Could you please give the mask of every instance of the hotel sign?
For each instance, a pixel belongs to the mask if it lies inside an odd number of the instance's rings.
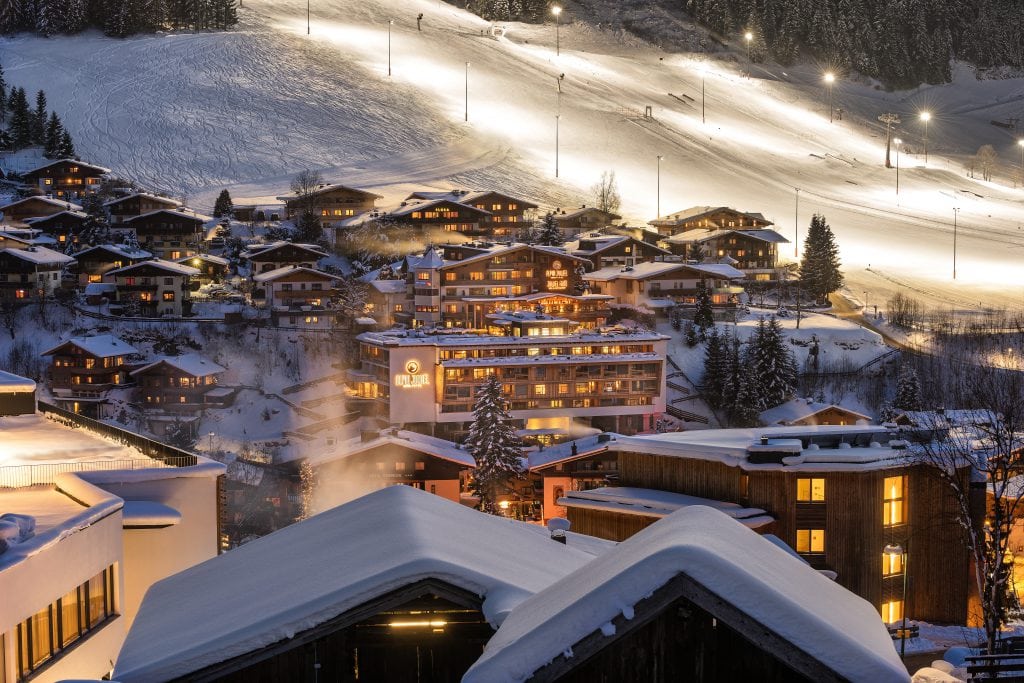
[[[394,383],[395,387],[409,388],[424,387],[429,385],[429,375],[421,372],[421,367],[419,361],[415,360],[408,360],[405,365],[405,373],[395,374]]]

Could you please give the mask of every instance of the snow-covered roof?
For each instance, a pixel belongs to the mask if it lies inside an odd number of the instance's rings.
[[[254,275],[252,279],[256,282],[268,282],[276,280],[287,275],[301,273],[309,277],[309,279],[321,281],[329,279],[336,280],[340,278],[336,275],[315,269],[293,265],[287,265],[276,269]]]
[[[487,644],[482,655],[463,677],[463,683],[519,683],[559,657],[572,656],[572,647],[595,632],[615,634],[614,619],[632,619],[636,605],[679,575],[684,575],[840,676],[850,681],[910,681],[876,608],[717,510],[698,506],[679,510],[600,555],[584,567],[520,603]]]
[[[614,213],[602,210],[596,207],[590,207],[584,206],[577,209],[566,211],[560,211],[554,215],[557,221],[569,220],[584,214],[597,212],[607,215],[610,220],[618,220],[623,217]]]
[[[136,192],[105,202],[103,205],[107,207],[113,206],[118,204],[135,198],[146,199],[154,202],[166,204],[170,206],[178,207],[182,206],[182,203],[173,199],[144,192]]]
[[[24,223],[31,225],[38,223],[54,220],[66,216],[73,217],[82,220],[88,218],[88,214],[82,211],[74,210],[64,210],[51,215],[25,218]]]
[[[761,422],[766,425],[788,425],[801,420],[805,420],[817,414],[830,409],[838,410],[850,414],[854,420],[863,420],[870,422],[872,417],[835,404],[823,403],[816,402],[810,399],[795,398],[773,408],[761,412],[759,416]]]
[[[122,223],[126,224],[150,217],[160,214],[165,214],[179,218],[197,221],[203,223],[212,220],[212,217],[201,214],[190,210],[174,209],[159,209],[125,219]]]
[[[420,269],[437,269],[444,266],[444,261],[442,257],[436,249],[429,249],[415,262],[415,268]]]
[[[330,184],[323,185],[309,193],[312,195],[317,195],[338,190],[347,190],[355,193],[359,193],[377,199],[383,198],[382,196],[368,191],[341,184]],[[282,202],[295,201],[299,199],[299,195],[292,195],[276,197],[275,199]],[[264,197],[258,199],[268,199],[270,198]]]
[[[664,242],[680,244],[702,242],[725,237],[733,233],[768,243],[789,243],[788,239],[772,229],[696,229],[679,233],[665,239]]]
[[[632,266],[610,266],[584,274],[586,280],[606,282],[620,279],[637,280],[642,280],[669,277],[678,271],[682,271],[678,277],[685,277],[682,273],[689,272],[721,279],[740,279],[745,277],[743,272],[727,264],[715,263],[687,263],[655,261],[651,262],[642,262]]]
[[[581,328],[572,333],[563,335],[517,337],[511,336],[482,335],[469,332],[457,331],[429,334],[422,330],[390,330],[363,333],[358,336],[358,340],[384,345],[411,346],[467,346],[472,347],[520,345],[542,347],[562,345],[568,342],[607,344],[633,342],[647,342],[667,340],[666,336],[652,332],[627,333],[623,332],[603,332]]]
[[[111,169],[92,164],[75,159],[67,158],[54,160],[42,165],[24,172],[23,175],[30,175],[37,172],[42,171],[59,164],[66,163],[95,170],[101,173],[111,173]]]
[[[226,369],[196,353],[177,356],[165,356],[131,372],[132,376],[144,373],[162,364],[166,364],[194,377],[201,377],[224,372]]]
[[[476,467],[476,462],[472,455],[453,442],[442,439],[405,430],[384,430],[375,438],[365,441],[358,437],[339,444],[336,452],[310,456],[307,460],[310,464],[319,465],[353,456],[383,445],[397,445],[430,455],[468,467]]]
[[[0,371],[0,393],[11,393],[34,392],[37,384],[32,380],[15,374],[4,371]]]
[[[199,269],[163,259],[154,259],[137,263],[106,272],[106,276],[122,275],[126,275],[136,270],[146,268],[156,268],[167,272],[174,275],[194,276],[202,273]]]
[[[538,205],[533,203],[496,190],[453,190],[449,191],[418,191],[409,195],[406,199],[443,200],[458,203],[469,204],[481,198],[491,195],[497,195],[512,200],[524,208],[537,208]]]
[[[97,295],[95,296],[116,292],[117,287],[115,283],[93,282],[85,285],[84,293],[86,296]]]
[[[246,251],[240,254],[241,257],[253,260],[260,260],[264,257],[269,256],[273,251],[287,247],[292,247],[311,252],[322,257],[327,255],[319,246],[311,244],[301,243],[296,243],[283,240],[279,240],[271,243],[251,245]]]
[[[0,207],[0,212],[5,212],[9,209],[28,202],[40,202],[67,210],[82,211],[83,206],[64,200],[60,200],[42,196],[31,196],[10,203]]]
[[[634,242],[654,251],[669,255],[669,251],[650,243],[644,242],[628,235],[606,235],[598,233],[590,235],[579,235],[576,240],[568,242],[563,246],[568,253],[584,256],[599,254],[623,242]],[[594,249],[584,249],[580,246],[582,242],[594,242]]]
[[[129,259],[138,260],[150,258],[154,256],[149,252],[137,247],[133,247],[125,244],[119,245],[105,244],[87,248],[73,255],[77,259],[96,251],[103,251],[118,256]]]
[[[52,355],[67,344],[73,345],[96,357],[103,358],[139,353],[139,351],[122,340],[112,335],[104,334],[95,336],[70,338],[57,344],[39,355]]]
[[[981,409],[944,409],[933,411],[904,411],[895,418],[898,422],[924,428],[935,429],[954,427],[991,426],[997,424],[999,418],[993,411]]]
[[[174,262],[183,264],[189,261],[198,259],[199,260],[222,266],[230,265],[228,259],[210,254],[197,254],[192,256],[187,256],[174,259]]]
[[[113,678],[124,683],[159,683],[247,653],[291,637],[404,586],[427,579],[442,581],[480,596],[484,615],[496,626],[523,600],[593,560],[593,555],[568,545],[562,545],[516,521],[485,514],[407,486],[389,486],[273,533],[154,584],[147,593],[118,658]]]
[[[35,264],[46,265],[51,265],[56,264],[61,265],[71,263],[75,261],[75,259],[60,252],[40,246],[31,246],[24,249],[5,248],[1,251],[15,257]]]
[[[389,294],[405,293],[407,289],[407,282],[403,279],[392,279],[390,280],[373,280],[369,282],[370,286],[382,293]]]
[[[567,491],[564,497],[557,501],[558,506],[613,511],[620,514],[632,514],[653,517],[664,517],[682,508],[700,505],[716,509],[752,529],[760,528],[775,521],[765,510],[758,508],[746,508],[735,503],[714,500],[660,490],[628,487],[605,487],[584,491]]]
[[[709,214],[723,211],[729,212],[762,222],[767,225],[773,224],[758,212],[744,212],[725,206],[695,206],[678,212],[659,217],[649,222],[649,224],[656,225],[660,224],[665,225],[676,224],[702,217]]]

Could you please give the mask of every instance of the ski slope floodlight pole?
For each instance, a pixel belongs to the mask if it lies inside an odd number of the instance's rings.
[[[388,76],[391,77],[392,75],[391,50],[391,30],[395,20],[389,20],[388,23]]]
[[[924,149],[925,163],[928,164],[928,125],[931,118],[931,113],[928,111],[922,111],[919,116],[924,125]]]
[[[893,113],[886,113],[878,116],[878,120],[886,125],[886,144],[885,167],[888,168],[893,168],[890,159],[890,154],[892,135],[892,125],[901,123],[899,116]]]
[[[468,60],[465,64],[465,122],[468,122],[468,85],[470,62]]]
[[[895,144],[896,154],[896,194],[898,198],[899,192],[899,171],[900,167],[899,163],[902,140],[899,138],[894,138],[893,143]]]
[[[311,30],[310,25],[310,0],[307,0],[307,35],[310,35]]]
[[[833,96],[833,87],[835,80],[835,76],[833,72],[829,71],[824,74],[824,78],[828,91],[828,96],[830,115],[830,123],[832,123],[834,119]]]
[[[660,165],[664,158],[664,155],[657,155],[657,171],[656,194],[656,218],[660,218]]]
[[[956,267],[957,245],[957,219],[959,210],[959,207],[953,207],[954,217],[953,249],[953,280],[956,280]]]
[[[794,227],[794,254],[795,258],[799,258],[798,239],[799,224],[798,220],[799,206],[799,198],[800,188],[795,188],[795,204]]]
[[[560,56],[560,38],[559,33],[560,15],[562,11],[561,7],[556,5],[551,8],[551,13],[555,16],[556,32],[556,56]]]
[[[753,33],[750,31],[746,31],[744,35],[745,42],[746,44],[748,61],[752,61],[751,52],[751,45],[753,37]]]
[[[556,114],[556,119],[555,152],[555,177],[558,178],[559,176],[559,134],[560,118],[560,114]]]
[[[1024,138],[1020,138],[1017,142],[1021,149],[1021,186],[1024,187]]]

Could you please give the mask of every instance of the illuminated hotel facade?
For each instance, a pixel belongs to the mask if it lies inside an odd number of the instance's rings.
[[[652,429],[656,419],[665,409],[665,360],[667,337],[654,333],[573,329],[574,324],[566,319],[528,313],[504,313],[489,316],[489,335],[457,332],[426,333],[418,330],[371,332],[358,335],[360,368],[349,371],[349,387],[357,400],[363,401],[363,410],[395,426],[460,441],[470,424],[476,391],[490,373],[498,373],[509,409],[524,438],[542,442],[556,441],[598,429],[630,434]]]

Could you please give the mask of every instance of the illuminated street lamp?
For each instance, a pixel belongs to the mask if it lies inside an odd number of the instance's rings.
[[[560,118],[560,114],[556,114],[556,119],[555,152],[555,175],[557,179],[559,176],[559,134]]]
[[[556,5],[551,8],[551,13],[555,16],[556,30],[556,56],[560,55],[560,48],[559,25],[560,15],[562,11],[561,7]]]
[[[1021,149],[1021,184],[1024,188],[1024,138],[1022,138],[1017,141]]]
[[[890,566],[896,562],[895,558],[899,557],[900,566],[903,574],[903,591],[901,607],[902,618],[900,655],[902,660],[905,655],[907,610],[906,609],[908,577],[907,554],[905,549],[898,544],[887,544],[882,552],[889,558]]]
[[[310,0],[307,0],[307,35],[310,35],[311,28],[310,27]]]
[[[897,197],[899,194],[899,171],[900,167],[899,163],[902,140],[899,138],[894,138],[893,143],[895,144],[896,154],[896,191]]]
[[[925,163],[928,164],[928,125],[931,118],[931,113],[927,111],[922,111],[919,116],[924,125],[924,147]]]
[[[468,85],[470,62],[468,60],[465,64],[465,122],[468,122]]]
[[[660,165],[664,158],[664,155],[657,155],[657,173],[656,196],[656,217],[660,219]]]
[[[751,31],[747,31],[744,35],[745,40],[747,48],[748,61],[751,60],[751,45],[753,37],[753,33]]]
[[[825,73],[823,78],[828,90],[828,96],[830,115],[830,123],[833,123],[833,87],[835,80],[835,76],[833,72],[830,71]]]

